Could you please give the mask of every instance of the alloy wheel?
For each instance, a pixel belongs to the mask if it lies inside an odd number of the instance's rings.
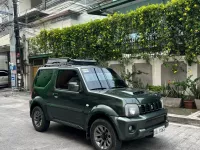
[[[112,144],[112,138],[110,132],[105,126],[101,125],[100,125],[96,127],[94,131],[94,135],[95,141],[99,148],[101,148],[103,150],[109,149]]]
[[[33,115],[34,119],[34,123],[36,127],[40,127],[42,124],[42,115],[40,111],[38,110],[34,112],[34,117]]]

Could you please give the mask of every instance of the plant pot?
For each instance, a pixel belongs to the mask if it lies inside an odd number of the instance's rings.
[[[161,98],[163,99],[163,102],[164,106],[171,107],[179,108],[181,105],[181,98],[176,98],[166,97]]]
[[[182,101],[184,102],[184,107],[188,109],[194,109],[195,108],[195,104],[193,100],[186,100]]]
[[[195,102],[197,109],[200,109],[200,99],[195,99]]]

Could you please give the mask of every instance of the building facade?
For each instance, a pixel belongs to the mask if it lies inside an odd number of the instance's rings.
[[[40,31],[44,29],[48,30],[57,28],[70,27],[70,26],[84,23],[88,22],[92,20],[105,18],[109,14],[117,12],[125,13],[129,11],[137,8],[144,5],[159,3],[166,3],[168,0],[77,0],[18,0],[18,18],[20,30],[20,40],[21,46],[23,53],[23,67],[24,65],[23,74],[23,80],[25,89],[30,90],[34,76],[36,73],[38,68],[46,62],[48,58],[48,54],[43,54],[39,56],[30,56],[31,53],[28,49],[28,39],[35,36],[40,33]],[[9,14],[0,13],[0,58],[1,64],[0,69],[4,69],[9,70],[10,54],[10,40],[13,35],[9,32],[12,26],[12,21],[9,21]],[[12,0],[0,0],[0,10],[5,12],[9,12],[8,3],[9,1],[12,2]]]
[[[30,90],[34,76],[38,68],[46,62],[47,58],[45,57],[42,58],[39,56],[30,57],[30,63],[29,60],[30,53],[28,50],[28,39],[35,36],[40,33],[40,31],[44,29],[48,30],[57,28],[70,27],[70,26],[88,22],[95,19],[100,19],[105,17],[103,16],[99,16],[95,15],[87,14],[86,10],[92,5],[98,3],[102,1],[88,0],[73,1],[59,0],[20,0],[18,3],[18,18],[20,30],[20,40],[21,46],[23,53],[23,80],[25,89]],[[10,54],[10,40],[13,35],[9,31],[12,26],[12,22],[9,21],[9,15],[5,14],[0,14],[0,54],[1,64],[0,69],[4,69],[9,70]],[[5,12],[9,12],[8,4],[9,0],[0,0],[0,8]]]

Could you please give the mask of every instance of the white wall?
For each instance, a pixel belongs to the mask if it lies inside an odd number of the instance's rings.
[[[97,19],[102,19],[106,17],[104,16],[93,15],[87,14],[86,12],[84,13],[79,16],[78,16],[77,20],[73,20],[72,23],[74,25],[86,23]]]
[[[19,13],[26,13],[26,11],[31,9],[31,1],[29,0],[19,0]]]
[[[0,53],[3,52],[9,51],[9,47],[10,43],[9,35],[7,35],[0,38]]]
[[[0,46],[2,46],[10,44],[9,37],[9,35],[6,35],[0,38]]]
[[[61,28],[68,27],[72,26],[72,22],[70,16],[69,18],[64,20],[58,21],[57,22],[54,20],[46,22],[41,24],[40,26],[36,27],[36,29],[41,29],[39,30],[45,29],[49,30],[52,29]]]
[[[172,81],[174,80],[178,80],[180,81],[184,80],[191,75],[193,75],[192,78],[193,79],[200,77],[200,65],[194,63],[190,67],[184,59],[184,57],[177,57],[176,56],[177,60],[181,61],[182,64],[186,64],[186,67],[183,66],[185,65],[180,65],[182,66],[181,68],[185,69],[182,73],[180,69],[178,73],[172,75],[172,72],[170,68],[166,68],[162,69],[163,63],[163,61],[159,59],[152,59],[150,60],[150,64],[152,67],[152,77],[151,75],[152,81],[152,85],[158,86],[159,85],[163,84],[165,83],[161,80],[166,79],[167,81],[165,82],[168,82],[168,79]],[[141,63],[145,64],[145,63],[149,65],[145,60],[141,59],[132,59],[129,64],[125,66],[125,70],[129,70],[129,72],[132,72],[133,70],[133,65],[136,64],[141,64]],[[112,61],[112,63],[109,63],[109,65],[118,64],[118,67],[120,67],[119,64],[119,62]],[[169,62],[174,62],[172,58],[169,58]],[[141,68],[141,70],[143,69],[145,68]],[[163,70],[164,74],[162,72]],[[138,67],[137,69],[139,69]],[[166,71],[167,70],[169,71]]]
[[[61,28],[69,27],[73,25],[76,25],[86,23],[93,20],[98,19],[106,18],[104,16],[90,15],[86,13],[84,13],[78,16],[77,17],[75,21],[75,18],[68,16],[67,16],[64,18],[59,20],[55,19],[45,22],[42,23],[38,25],[38,26],[31,29],[30,28],[28,29],[24,29],[22,30],[22,34],[26,33],[27,37],[27,38],[35,36],[40,33],[40,31],[44,29],[49,30],[58,28],[62,29]]]
[[[65,18],[59,20],[55,19],[42,23],[37,27],[36,27],[32,29],[39,30],[45,29],[49,30],[51,29],[60,28],[69,27],[73,25],[83,24],[96,19],[100,19],[105,18],[104,16],[90,15],[86,13],[84,13],[80,15],[75,17],[75,18],[70,16],[70,15],[65,17]]]

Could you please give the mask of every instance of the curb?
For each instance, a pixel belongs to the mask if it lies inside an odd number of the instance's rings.
[[[171,122],[183,124],[196,126],[200,127],[200,118],[191,118],[187,116],[177,115],[172,114],[168,114],[168,120]]]

